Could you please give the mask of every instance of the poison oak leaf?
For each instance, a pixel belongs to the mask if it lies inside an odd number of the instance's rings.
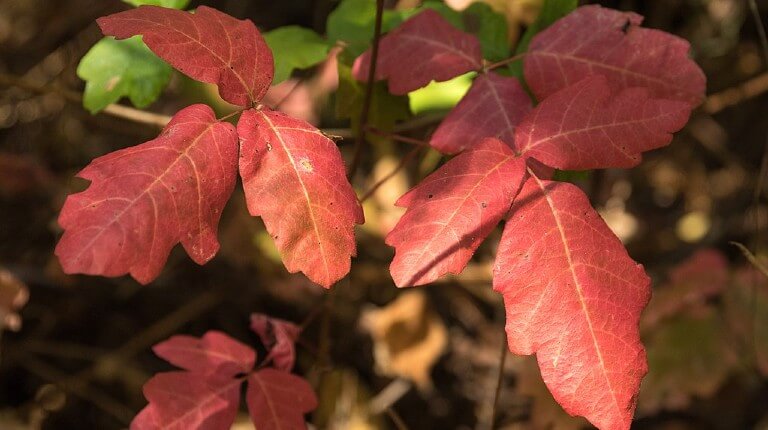
[[[690,44],[685,40],[659,30],[640,28],[643,17],[635,13],[618,11],[594,5],[581,7],[559,20],[532,39],[524,61],[524,75],[527,83],[540,102],[560,90],[593,74],[601,74],[607,77],[609,85],[614,89],[637,87],[647,88],[652,97],[683,101],[695,106],[703,100],[705,89],[705,76],[699,67],[688,56]]]
[[[672,138],[672,133],[682,128],[688,120],[691,108],[688,103],[679,101],[652,99],[645,88],[633,88],[621,90],[618,94],[612,94],[605,77],[598,75],[593,75],[563,89],[543,100],[522,122],[515,132],[516,146],[522,153],[554,168],[566,170],[582,170],[613,167],[620,168],[633,167],[640,162],[642,152],[668,145]]]
[[[267,316],[267,315],[255,313],[251,315],[251,328],[259,337],[266,349],[269,350],[269,354],[265,361],[271,359],[273,367],[279,370],[290,372],[293,367],[295,360],[295,343],[301,332],[301,328],[294,324],[284,320]]]
[[[542,180],[531,174],[516,198],[499,246],[493,279],[494,289],[503,295],[506,312],[506,331],[510,351],[519,354],[536,354],[544,381],[555,398],[569,414],[584,416],[600,429],[629,429],[640,383],[647,369],[645,352],[639,338],[639,317],[650,296],[649,279],[642,267],[630,258],[621,243],[590,205],[586,195],[572,184]]]
[[[389,270],[398,287],[427,284],[448,272],[458,274],[463,269],[480,244],[504,216],[519,189],[525,174],[525,159],[517,158],[509,146],[497,139],[485,139],[474,148],[456,156],[399,199],[396,205],[408,208],[396,226],[386,238],[386,243],[397,250]]]
[[[388,79],[389,90],[392,94],[401,95],[425,86],[434,80],[439,82],[446,81],[460,75],[482,67],[482,56],[479,40],[474,36],[456,29],[437,12],[431,9],[426,9],[380,39],[375,80]],[[368,80],[371,53],[370,49],[356,59],[353,69],[353,74],[356,79],[363,81]]]
[[[239,20],[214,9],[203,6],[198,7],[194,14],[178,10],[153,6],[143,6],[101,18],[97,21],[104,34],[123,39],[141,34],[147,46],[161,58],[183,73],[196,80],[219,85],[220,96],[228,102],[242,106],[249,106],[259,101],[267,91],[273,79],[274,67],[272,53],[254,24],[248,20]]]
[[[253,368],[256,357],[255,351],[251,348],[218,331],[209,331],[201,338],[182,335],[177,335],[152,347],[155,354],[178,367],[193,372],[198,372],[232,377],[240,373],[246,373]]]
[[[97,158],[78,175],[92,183],[85,191],[67,197],[59,218],[59,223],[65,231],[55,250],[65,272],[117,276],[129,273],[139,282],[146,284],[158,276],[173,246],[179,241],[195,263],[203,264],[210,260],[219,249],[216,233],[221,213],[235,186],[237,166],[237,132],[231,124],[217,121],[212,110],[204,105],[193,105],[178,112],[156,139]]]
[[[514,132],[517,125],[532,108],[530,98],[516,79],[489,72],[478,76],[467,93],[445,118],[430,139],[430,145],[443,153],[454,154],[472,147],[485,137],[496,137],[511,146],[514,145]]]
[[[204,375],[181,371],[156,374],[144,385],[143,392],[149,403],[133,420],[130,427],[131,430],[192,430],[196,429],[215,430],[228,430],[234,421],[239,404],[240,388],[243,380],[212,375]]]
[[[246,394],[246,401],[251,418],[256,428],[260,430],[299,430],[307,428],[304,418],[304,414],[313,410],[317,407],[317,399],[311,387],[307,381],[295,375],[281,371],[267,368],[253,373],[248,377],[248,386]]]
[[[238,123],[241,149],[240,154],[240,173],[244,185],[249,212],[255,216],[261,216],[269,233],[273,237],[287,269],[292,273],[302,271],[313,281],[327,288],[347,274],[350,268],[350,258],[356,254],[354,225],[364,222],[362,209],[351,186],[345,176],[345,170],[339,150],[331,140],[310,124],[275,111],[251,109],[244,112]]]

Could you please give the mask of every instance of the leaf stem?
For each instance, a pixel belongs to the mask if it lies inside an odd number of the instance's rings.
[[[487,65],[485,65],[481,71],[485,72],[504,66],[513,62],[521,59],[525,57],[526,53],[521,53],[495,63],[491,63]]]
[[[488,421],[490,430],[494,428],[496,413],[500,397],[506,359],[508,352],[508,346],[506,336],[506,332],[503,330],[502,343],[499,360],[499,365],[493,401],[489,419]]]
[[[359,198],[360,203],[364,202],[375,194],[375,193],[381,186],[392,178],[414,158],[421,152],[424,146],[416,146],[403,157],[395,168],[377,182]]]
[[[68,90],[57,85],[49,83],[43,84],[26,79],[22,77],[0,72],[0,85],[16,87],[29,92],[40,94],[55,94],[60,96],[65,100],[71,103],[81,105],[82,103],[82,96],[75,92]],[[101,112],[117,117],[135,122],[162,128],[170,121],[171,117],[165,115],[148,112],[122,105],[116,104],[110,104]]]
[[[359,165],[362,152],[362,147],[364,143],[366,130],[372,98],[375,74],[377,64],[379,49],[379,44],[381,36],[384,4],[384,0],[376,0],[376,11],[374,33],[368,77],[366,84],[366,89],[365,96],[361,112],[360,121],[355,142],[353,159],[346,177],[351,179],[354,175]]]

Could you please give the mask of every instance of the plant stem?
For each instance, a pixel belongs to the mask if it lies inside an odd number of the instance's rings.
[[[376,11],[374,32],[368,77],[366,84],[366,90],[363,104],[354,148],[353,159],[346,177],[351,179],[354,175],[360,163],[360,159],[362,154],[362,147],[364,143],[366,130],[372,98],[375,74],[377,64],[382,27],[382,21],[384,5],[384,0],[376,0]]]
[[[29,92],[40,94],[55,94],[60,96],[67,101],[74,104],[82,105],[82,96],[77,93],[58,86],[54,84],[42,84],[17,76],[4,73],[0,73],[0,85],[16,87]],[[115,104],[110,104],[101,112],[117,117],[139,123],[155,126],[160,128],[165,127],[172,117],[164,115],[148,112],[126,106]]]
[[[500,353],[498,373],[491,412],[488,422],[489,424],[489,429],[493,429],[495,421],[496,413],[500,396],[504,373],[505,364],[508,353],[508,346],[506,336],[506,332],[503,331],[502,341],[502,345]]]
[[[521,53],[500,61],[498,62],[492,63],[483,67],[482,71],[489,71],[501,67],[518,60],[523,58],[527,54]]]
[[[372,186],[372,187],[361,196],[359,200],[361,204],[374,195],[377,190],[385,183],[391,179],[415,157],[421,152],[424,146],[416,146],[403,157],[398,165],[389,173]]]

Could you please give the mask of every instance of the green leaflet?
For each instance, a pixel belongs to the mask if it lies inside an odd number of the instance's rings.
[[[342,41],[348,44],[347,48],[355,57],[365,51],[372,40],[374,32],[375,16],[375,1],[365,0],[342,0],[336,8],[328,17],[326,25],[328,40],[332,42]],[[402,12],[385,10],[382,19],[382,31],[386,32],[398,26],[404,19]]]
[[[327,34],[329,42],[344,41],[347,45],[346,50],[355,58],[368,48],[373,38],[375,21],[375,1],[369,0],[342,0],[337,7],[329,16],[327,22]],[[397,27],[404,21],[426,8],[434,9],[450,22],[458,28],[463,29],[461,15],[441,2],[429,1],[417,8],[399,11],[393,10],[385,10],[382,19],[382,32],[385,33]]]
[[[191,0],[123,0],[124,2],[132,5],[137,7],[143,5],[151,5],[177,9],[185,9]]]
[[[578,5],[578,0],[544,0],[541,10],[536,20],[526,31],[522,37],[515,51],[516,55],[526,52],[531,40],[534,36],[548,27],[553,23],[575,9]],[[523,73],[523,62],[519,60],[510,64],[509,68],[513,76],[522,77]]]
[[[387,82],[376,82],[374,85],[369,113],[368,124],[373,127],[385,131],[391,131],[397,121],[409,118],[410,114],[408,97],[391,95],[387,90]],[[338,119],[349,118],[353,129],[357,130],[359,126],[359,121],[366,85],[352,78],[351,67],[339,61],[339,86],[336,95],[335,113]],[[372,141],[379,141],[384,138],[369,133],[368,139]]]
[[[296,26],[285,26],[263,34],[264,38],[272,51],[274,57],[275,69],[273,85],[277,84],[289,78],[294,69],[303,69],[308,68],[324,60],[331,46],[328,42],[312,30]]]
[[[78,76],[86,82],[83,105],[94,114],[127,95],[136,107],[143,108],[155,101],[168,83],[171,75],[172,68],[150,51],[138,36],[132,38],[118,41],[110,37],[104,38],[94,45],[82,59],[77,69]]]
[[[437,110],[449,110],[455,106],[467,92],[472,84],[476,72],[470,72],[465,74],[444,82],[432,82],[425,87],[414,91],[408,94],[411,111],[415,114]]]
[[[509,57],[510,53],[510,48],[508,38],[508,26],[506,20],[502,15],[495,12],[488,4],[477,2],[470,5],[463,13],[464,24],[467,31],[476,35],[480,41],[484,59],[493,62],[500,61]]]

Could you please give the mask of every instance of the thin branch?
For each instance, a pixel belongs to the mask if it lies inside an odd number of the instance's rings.
[[[742,253],[747,260],[759,271],[768,279],[768,268],[761,262],[757,258],[746,246],[738,242],[731,241],[729,243],[737,247]]]
[[[495,421],[496,413],[500,397],[504,374],[505,364],[508,353],[508,346],[506,336],[506,332],[503,331],[501,352],[500,352],[499,365],[493,401],[489,419],[488,421],[489,425],[489,429],[493,429]]]
[[[376,0],[376,11],[374,32],[368,77],[366,84],[366,90],[361,113],[353,155],[353,159],[347,174],[347,178],[352,178],[358,168],[362,154],[362,149],[365,139],[366,130],[373,93],[373,87],[375,83],[375,72],[377,67],[379,48],[379,44],[381,36],[384,4],[384,0]]]
[[[82,105],[82,96],[78,93],[59,86],[54,84],[42,84],[20,77],[0,72],[0,85],[18,88],[30,92],[40,94],[55,94],[60,96],[70,103]],[[162,128],[171,120],[170,116],[148,112],[126,106],[115,104],[110,104],[101,112],[117,117],[135,122]]]
[[[400,399],[412,389],[412,383],[406,379],[398,378],[391,382],[372,399],[368,402],[368,407],[371,412],[375,414],[379,414],[385,411],[395,404]]]
[[[403,157],[395,168],[377,182],[359,198],[360,203],[364,202],[375,194],[375,193],[381,186],[392,178],[414,158],[420,153],[425,146],[416,146]]]
[[[486,72],[506,65],[521,59],[525,57],[526,53],[521,53],[500,61],[483,66],[481,72]]]

